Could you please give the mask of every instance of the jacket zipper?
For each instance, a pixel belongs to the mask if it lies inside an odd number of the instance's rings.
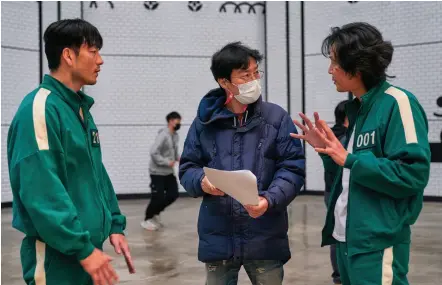
[[[257,177],[258,175],[257,182],[258,186],[259,186],[261,178],[260,174],[259,174],[262,162],[261,154],[260,151],[261,153],[261,148],[263,143],[262,141],[264,140],[260,139],[257,150],[258,150],[259,160],[257,170]]]
[[[235,244],[234,240],[235,230],[235,226],[233,210],[233,198],[229,196],[228,198],[228,202],[230,205],[230,214],[232,221],[232,233],[230,237],[231,241],[232,250],[233,256],[235,253]]]
[[[89,130],[88,125],[88,111],[85,116],[85,112],[83,110],[83,117],[85,129],[85,135],[87,146],[88,153],[89,157],[93,170],[94,179],[96,184],[97,185],[100,198],[101,205],[102,207],[101,211],[102,219],[102,229],[103,229],[101,233],[101,240],[104,240],[104,235],[103,231],[105,228],[105,210],[104,199],[101,186],[97,177],[98,177],[96,171],[90,148],[90,145],[88,133]],[[85,109],[83,106],[81,108]]]

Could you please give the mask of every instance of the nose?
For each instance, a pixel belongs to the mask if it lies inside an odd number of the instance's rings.
[[[333,69],[332,64],[330,64],[328,69],[328,73],[331,74],[333,73]]]
[[[98,53],[97,60],[97,65],[101,65],[105,63],[104,62],[100,53]]]

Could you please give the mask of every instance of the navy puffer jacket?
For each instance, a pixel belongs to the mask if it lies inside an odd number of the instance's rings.
[[[271,103],[263,102],[261,98],[253,104],[249,105],[245,115],[245,122],[241,127],[236,116],[224,106],[226,97],[224,89],[213,89],[200,102],[197,115],[188,132],[180,162],[179,172],[180,182],[188,193],[194,197],[203,197],[198,218],[199,249],[198,257],[201,262],[209,262],[233,259],[248,260],[279,260],[285,263],[291,258],[287,234],[288,228],[287,207],[299,192],[304,183],[305,173],[305,158],[301,143],[298,139],[291,138],[289,133],[296,133],[296,129],[288,113],[280,107]],[[246,169],[252,171],[257,177],[259,195],[265,197],[270,204],[266,213],[257,219],[251,218],[241,204],[229,196],[213,196],[202,192],[203,166],[229,171]]]

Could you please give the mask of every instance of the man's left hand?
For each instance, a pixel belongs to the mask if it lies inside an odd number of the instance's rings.
[[[320,148],[318,147],[314,149],[319,153],[328,154],[334,161],[334,162],[343,167],[347,158],[348,154],[347,150],[343,147],[341,143],[334,134],[325,121],[321,120],[318,122],[319,126],[319,130],[317,127],[315,130],[325,144],[325,148]]]
[[[128,244],[124,235],[120,234],[113,234],[109,237],[111,245],[114,247],[116,253],[120,255],[123,254],[125,258],[128,269],[131,274],[135,273],[135,269],[131,256]]]
[[[249,205],[245,205],[245,208],[251,217],[256,219],[257,218],[261,216],[267,211],[268,207],[268,202],[266,198],[260,196],[259,199],[259,203],[257,206]]]

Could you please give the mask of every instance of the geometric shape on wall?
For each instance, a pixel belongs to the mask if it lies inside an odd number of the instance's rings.
[[[156,10],[158,8],[159,4],[159,2],[155,1],[145,1],[144,3],[144,7],[149,10]]]
[[[200,11],[203,6],[201,2],[202,1],[188,1],[188,6],[189,10],[193,12],[197,12]]]
[[[222,13],[226,13],[227,11],[227,7],[230,6],[234,7],[233,11],[235,12],[233,13],[242,13],[242,9],[241,8],[245,9],[249,8],[247,10],[249,14],[253,13],[256,14],[256,7],[261,6],[262,8],[262,13],[265,14],[265,6],[264,2],[258,2],[251,4],[253,3],[245,2],[237,3],[230,1],[223,3],[220,7],[219,12]]]
[[[90,1],[89,9],[90,8],[94,8],[92,7],[97,8],[98,8],[98,6],[97,1]],[[107,1],[109,4],[111,9],[114,9],[114,3],[113,5],[112,1]]]

